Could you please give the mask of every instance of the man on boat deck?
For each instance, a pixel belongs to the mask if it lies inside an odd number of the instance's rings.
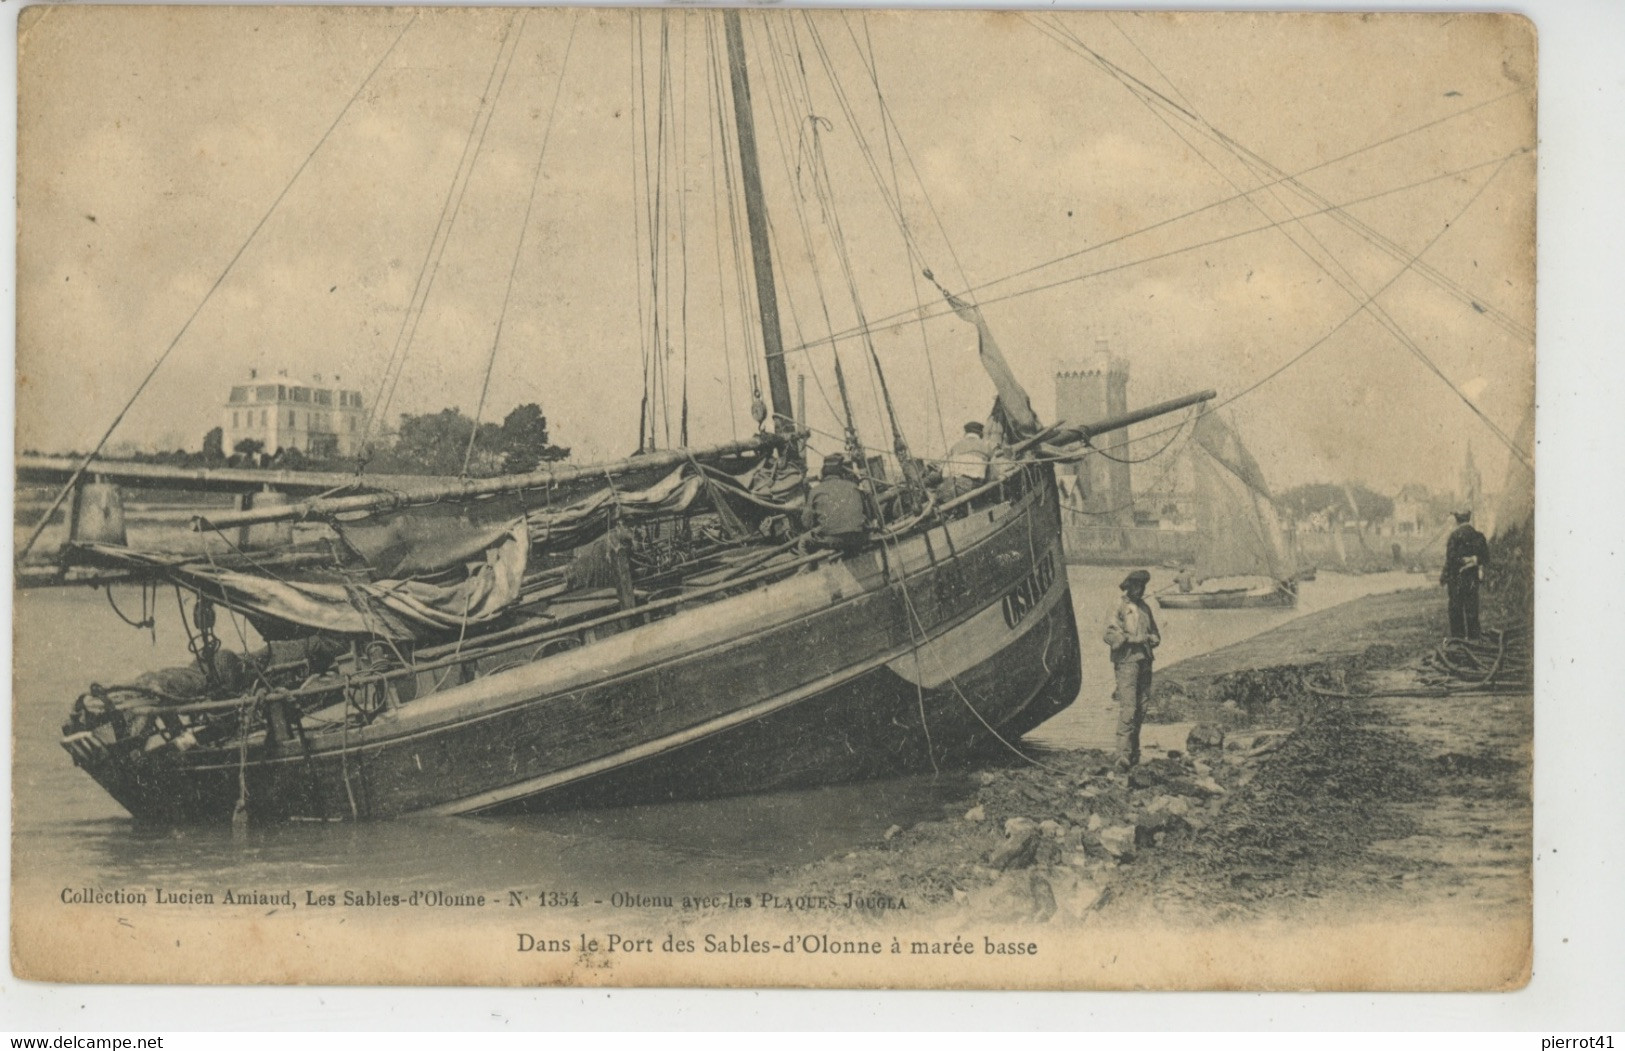
[[[942,466],[943,488],[940,498],[949,499],[974,489],[986,480],[993,450],[984,437],[984,424],[971,420],[964,425],[964,434],[950,449]]]
[[[1445,564],[1439,582],[1448,588],[1450,635],[1455,638],[1478,639],[1481,633],[1479,615],[1479,591],[1483,570],[1490,563],[1486,537],[1471,524],[1471,510],[1453,512],[1457,525],[1447,540]]]
[[[1123,594],[1120,602],[1107,621],[1103,638],[1110,648],[1115,677],[1114,699],[1119,707],[1116,740],[1118,767],[1124,769],[1136,765],[1140,757],[1140,733],[1151,688],[1154,649],[1160,644],[1160,634],[1149,606],[1144,600],[1144,592],[1151,576],[1146,570],[1134,570],[1119,584]]]
[[[834,452],[825,457],[820,480],[811,490],[802,523],[809,531],[808,546],[813,549],[831,549],[849,553],[861,547],[866,539],[867,516],[862,492],[842,453]]]

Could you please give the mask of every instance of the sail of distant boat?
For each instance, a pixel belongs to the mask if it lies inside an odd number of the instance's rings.
[[[1295,546],[1288,541],[1264,475],[1232,424],[1217,413],[1207,413],[1198,419],[1187,453],[1196,482],[1198,522],[1194,576],[1203,586],[1190,592],[1172,592],[1157,596],[1163,606],[1200,608],[1291,604],[1294,594],[1289,584],[1296,576]]]

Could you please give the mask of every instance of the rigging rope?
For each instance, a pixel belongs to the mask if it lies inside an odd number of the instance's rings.
[[[1324,344],[1361,314],[1365,312],[1365,303],[1361,302],[1321,337],[1256,381],[1227,398],[1210,403],[1198,415],[1205,415],[1231,404],[1257,390],[1280,375]],[[1420,258],[1454,225],[1505,165],[1518,153],[1502,158],[1499,166],[1473,196],[1411,259]],[[1410,269],[1409,262],[1392,275],[1387,282],[1366,297],[1367,300],[1379,296]],[[1166,426],[1124,442],[1120,446],[1147,440],[1168,432]],[[1515,456],[1523,458],[1515,446],[1509,446]],[[1526,466],[1532,468],[1532,464],[1523,459]]]
[[[799,189],[796,164],[792,161],[785,125],[790,121],[787,116],[781,118],[777,99],[770,87],[775,83],[789,106],[789,92],[785,86],[788,76],[784,71],[777,48],[766,46],[760,49],[772,60],[769,70],[775,80],[762,86],[770,123],[788,181]],[[813,248],[813,239],[803,200],[799,193],[791,197],[802,248],[811,274],[826,327],[833,326],[822,273],[818,266]],[[833,418],[845,421],[849,431],[848,442],[855,440],[850,404],[842,392],[842,407],[838,409],[831,399],[816,368],[809,370]],[[801,326],[794,296],[786,295],[786,299],[797,338],[801,338]],[[776,226],[770,215],[768,221],[770,240],[778,247],[783,247],[778,238]],[[837,378],[842,380],[839,357],[835,354]]]
[[[1234,194],[1077,250],[966,289],[958,295],[964,297],[1087,255],[1236,202],[1243,195]],[[1464,116],[1512,97],[1525,94],[1528,89],[1518,88],[1496,97],[1402,131],[1300,170],[1286,178],[1295,179]],[[1305,213],[1305,217],[1347,208],[1497,163],[1502,157],[1496,158],[1420,180],[1395,188]],[[985,302],[995,302],[1041,291],[1094,275],[1090,273],[1006,295]],[[858,334],[847,329],[792,348],[799,351],[815,346],[853,338]],[[874,320],[875,327],[883,327],[910,316],[912,311],[900,311]],[[948,311],[940,310],[925,317],[944,316]],[[1533,147],[1523,147],[1511,154],[1530,152]],[[1271,227],[1259,227],[1240,234],[1257,232]]]
[[[1364,291],[1359,282],[1303,221],[1301,217],[1293,220],[1342,273],[1341,277],[1293,236],[1260,205],[1251,196],[1253,191],[1245,190],[1203,153],[1139,92],[1133,87],[1129,87],[1173,133],[1228,182],[1282,234],[1341,289],[1355,299],[1363,302],[1363,307],[1408,351],[1420,360],[1456,394],[1514,455],[1527,464],[1527,457],[1504,431],[1486,416],[1404,331],[1388,312],[1375,302],[1375,297],[1363,297]],[[1127,86],[1129,81],[1173,106],[1175,105],[1148,85],[1112,64],[1066,30],[1061,30],[1112,75]],[[1174,107],[1209,130],[1257,178],[1257,171],[1234,141],[1221,133],[1192,109]],[[1265,187],[1277,204],[1290,214],[1292,210],[1279,196],[1272,187]],[[1505,161],[1474,194],[1472,200],[1476,199],[1505,166]],[[1172,85],[1172,81],[1147,55],[1146,59],[1159,74]],[[1119,31],[1127,35],[1119,26]]]
[[[640,267],[643,254],[642,219],[644,204],[639,196],[640,122],[643,112],[643,95],[639,86],[642,30],[640,11],[631,12],[634,33],[629,34],[628,127],[631,140],[630,160],[632,172],[631,182],[632,200],[631,214],[634,227],[633,260],[635,267]],[[638,450],[643,451],[648,445],[647,423],[649,411],[647,384],[647,321],[644,314],[644,291],[640,275],[635,284],[638,319],[638,335],[643,369],[644,389],[639,408]]]
[[[555,86],[554,95],[539,149],[523,216],[495,332],[493,337],[471,431],[463,460],[461,474],[466,477],[477,437],[494,364],[499,346],[520,260],[528,231],[538,185],[552,131],[575,33],[580,17],[579,9],[572,20]],[[522,37],[525,22],[522,18],[516,40]]]
[[[722,150],[717,141],[716,126],[709,118],[712,113],[720,114],[721,105],[716,92],[714,44],[710,29],[707,25],[705,42],[707,51],[706,108],[707,146],[712,162],[709,166],[713,239],[718,281],[718,313],[727,391],[730,433],[736,441],[738,437],[736,392],[732,366],[732,351],[729,340],[729,325],[726,289],[726,277],[721,244],[722,212],[717,174],[717,169],[721,163]]]
[[[892,146],[892,126],[886,118],[887,110],[885,99],[878,77],[878,67],[866,12],[860,12],[869,56],[864,64],[874,88],[880,114],[893,195],[897,203],[899,226],[906,255],[910,257],[909,273],[912,293],[914,297],[916,318],[942,448],[945,454],[950,444],[935,373],[933,353],[927,327],[921,314],[925,305],[920,286],[917,270],[925,267],[923,258],[919,269],[912,264],[916,253],[906,216],[903,212],[900,179]],[[850,27],[847,12],[842,11],[841,15],[856,45],[856,38]]]
[[[1055,23],[1061,33],[1119,80],[1129,80],[1189,122],[1222,146],[1257,176],[1257,169],[1262,169],[1272,177],[1261,181],[1260,189],[1272,190],[1283,183],[1313,205],[1329,204],[1325,197],[1214,126],[1202,117],[1169,77],[1108,13],[1107,19],[1168,85],[1180,101],[1177,105],[1152,87],[1103,56],[1088,48],[1076,34]],[[1415,267],[1416,271],[1477,312],[1486,316],[1513,335],[1528,342],[1533,342],[1534,332],[1506,312],[1486,302],[1429,264],[1423,263]],[[1334,208],[1327,215],[1397,260],[1404,258],[1404,246],[1339,208]],[[1522,88],[1508,94],[1523,94]]]
[[[864,339],[870,371],[871,389],[881,404],[892,433],[894,450],[905,470],[909,462],[908,444],[897,416],[872,340],[867,333],[869,327],[832,188],[821,138],[821,119],[811,113],[811,90],[798,63],[802,88],[809,113],[805,127],[810,129],[814,191],[840,267],[859,326],[867,332]],[[792,45],[799,56],[800,51],[793,20],[791,24]],[[830,81],[840,95],[839,83],[831,69]],[[878,380],[878,391],[873,390]]]
[[[679,445],[686,448],[689,444],[688,349],[688,312],[689,290],[687,237],[687,203],[688,193],[686,177],[688,168],[688,18],[681,21],[682,29],[681,97],[683,101],[681,125],[679,129],[679,150],[680,160],[678,172],[679,244],[682,283],[680,321],[680,334],[682,353],[682,363]]]
[[[979,302],[983,306],[1005,302],[1058,288],[1066,284],[1070,284],[1127,270],[1133,270],[1134,266],[1142,266],[1201,249],[1209,249],[1217,245],[1275,229],[1277,224],[1267,223],[1262,226],[1252,226],[1205,240],[1155,253],[1123,263],[1118,263],[1064,278],[1059,278],[1044,284],[1040,284],[1014,292],[1004,292],[1003,296],[986,297]],[[1492,165],[1499,166],[1532,150],[1527,146],[1520,146],[1511,152],[1473,164],[1436,175],[1431,175],[1402,186],[1390,188],[1342,203],[1341,208],[1349,208],[1385,197],[1393,197],[1394,193],[1402,193],[1427,184],[1457,177]],[[862,334],[855,330],[844,330],[792,348],[795,351],[802,351],[826,344],[842,343]],[[927,312],[923,316],[928,320],[952,314],[952,308],[944,306]],[[874,323],[874,327],[879,328],[902,317],[906,317],[913,312],[891,315]],[[1103,242],[1073,255],[1082,255],[1096,249],[1100,249],[1116,242]],[[1307,211],[1299,218],[1307,218],[1329,211],[1329,207],[1319,210]],[[1124,234],[1124,237],[1130,237],[1134,234]]]
[[[416,312],[410,301],[395,343],[400,355],[392,351],[393,374],[388,365],[363,432],[363,445],[375,422],[386,419],[416,335],[440,269],[446,247],[455,228],[473,171],[481,153],[498,98],[517,49],[517,40],[512,31],[517,14],[510,16],[499,42],[499,47],[473,119],[457,169],[419,277],[421,298],[414,293]],[[497,82],[498,66],[502,66],[501,81]],[[499,83],[496,92],[492,92],[492,83]],[[509,51],[510,40],[516,46]]]
[[[415,22],[419,14],[414,12],[353,93],[235,252],[189,316],[154,363],[107,428],[44,512],[39,521],[15,556],[18,563],[28,554],[57,511],[132,407],[173,352],[199,315],[314,158]]]

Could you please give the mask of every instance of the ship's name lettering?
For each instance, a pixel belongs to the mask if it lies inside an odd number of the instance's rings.
[[[1002,604],[1004,618],[1008,627],[1015,628],[1038,605],[1054,581],[1053,553],[1047,553],[1028,574],[1009,592],[1003,597]]]

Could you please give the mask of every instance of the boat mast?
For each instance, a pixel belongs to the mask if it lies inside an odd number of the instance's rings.
[[[785,363],[764,201],[759,170],[740,13],[730,8],[723,12],[742,177],[770,397],[776,431],[794,430],[794,411]]]

